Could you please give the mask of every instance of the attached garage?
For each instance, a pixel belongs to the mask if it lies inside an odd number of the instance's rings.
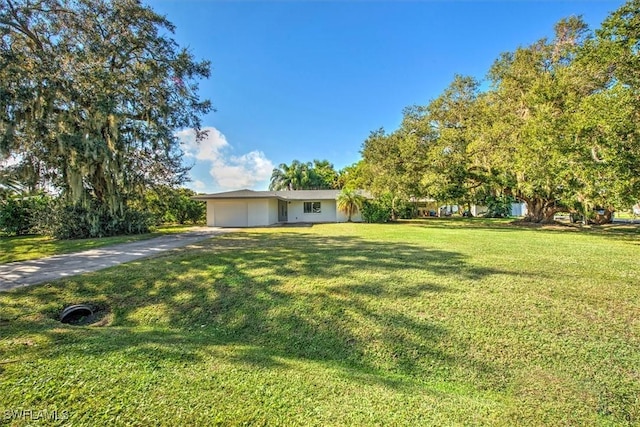
[[[227,199],[217,200],[207,200],[207,225],[219,227],[244,227],[265,226],[278,222],[277,217],[277,199],[241,199],[231,200]]]
[[[244,200],[232,201],[214,200],[209,200],[207,203],[207,225],[221,227],[248,227],[248,202]]]

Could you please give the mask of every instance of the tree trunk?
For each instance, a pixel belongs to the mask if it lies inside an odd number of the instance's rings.
[[[606,208],[608,209],[597,210],[595,216],[592,221],[594,224],[599,225],[610,223],[612,222],[612,218],[614,211],[610,208]]]
[[[527,209],[527,213],[524,219],[524,221],[536,223],[554,223],[554,216],[558,211],[553,200],[547,200],[540,198],[534,198],[526,200]]]
[[[397,217],[396,216],[396,212],[395,205],[396,197],[393,197],[392,200],[391,219],[392,221],[396,221]]]

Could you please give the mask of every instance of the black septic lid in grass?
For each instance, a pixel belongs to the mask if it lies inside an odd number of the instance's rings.
[[[60,320],[62,323],[73,324],[78,324],[79,320],[85,317],[91,316],[93,314],[93,310],[90,306],[83,304],[77,304],[65,308],[62,312],[60,316]]]

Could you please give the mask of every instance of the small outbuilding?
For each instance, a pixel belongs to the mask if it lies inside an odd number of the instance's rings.
[[[207,215],[207,225],[219,227],[245,227],[266,226],[281,223],[318,223],[347,222],[347,215],[340,211],[337,206],[337,200],[340,190],[302,190],[280,191],[257,191],[245,189],[241,190],[193,196],[194,200],[206,201]],[[352,221],[357,222],[362,221],[360,212],[352,216]]]

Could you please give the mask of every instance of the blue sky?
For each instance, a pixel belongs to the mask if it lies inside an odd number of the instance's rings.
[[[189,163],[194,165],[188,186],[200,192],[215,192],[241,188],[266,189],[272,167],[297,160],[329,159],[338,169],[358,161],[362,144],[370,132],[381,127],[391,131],[399,125],[404,107],[416,104],[424,105],[443,91],[456,73],[482,78],[498,55],[552,34],[553,25],[561,18],[581,14],[591,28],[597,28],[608,13],[622,5],[623,1],[337,1],[267,1],[147,0],[149,5],[176,25],[175,41],[188,48],[199,59],[209,59],[212,64],[212,78],[201,82],[201,95],[212,100],[217,111],[204,116],[203,125],[210,129],[208,140],[196,145],[189,130],[179,131]]]

